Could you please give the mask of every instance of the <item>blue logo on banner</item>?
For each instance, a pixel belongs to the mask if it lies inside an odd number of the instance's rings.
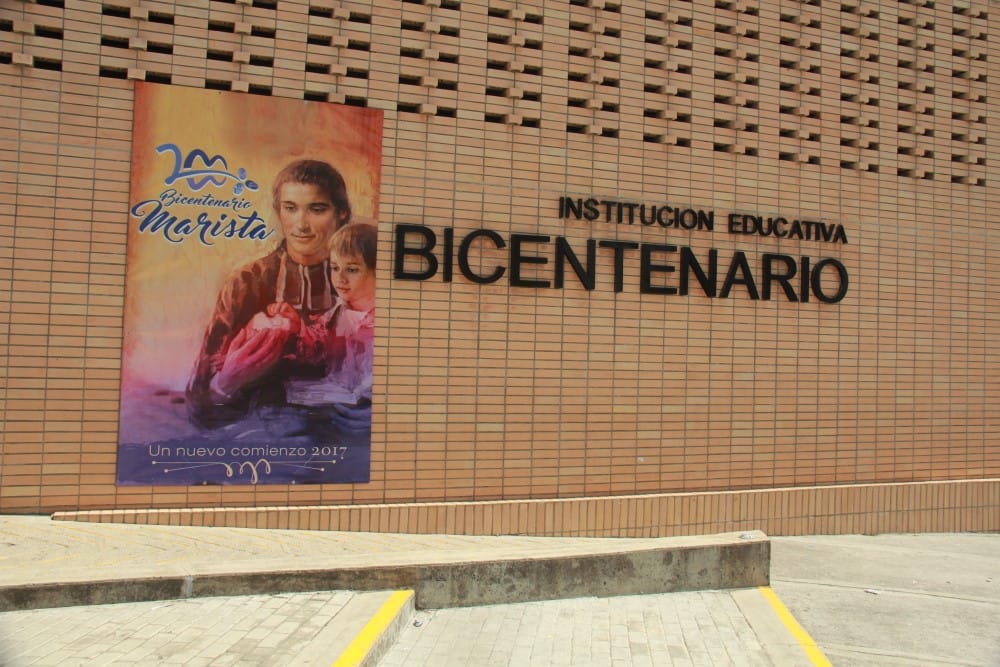
[[[247,178],[247,171],[242,166],[232,174],[225,158],[219,155],[209,157],[206,152],[198,148],[190,151],[185,158],[180,148],[168,142],[155,148],[158,154],[169,152],[174,155],[174,166],[172,174],[165,179],[164,183],[169,186],[179,180],[185,180],[192,191],[198,191],[210,184],[217,187],[223,187],[229,179],[236,181],[233,187],[233,195],[240,195],[245,190],[256,191],[260,188],[256,182]]]

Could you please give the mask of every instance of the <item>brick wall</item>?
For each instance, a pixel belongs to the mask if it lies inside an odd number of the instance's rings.
[[[988,266],[1000,240],[990,217],[1000,203],[994,170],[1000,47],[989,35],[998,18],[988,2],[683,2],[360,2],[11,0],[0,8],[0,335],[0,511],[464,502],[990,479],[1000,477],[997,276]],[[134,80],[367,106],[385,110],[372,481],[365,485],[116,488],[114,481],[118,410],[133,84]],[[625,257],[623,291],[614,291],[610,251],[602,249],[596,289],[587,292],[570,275],[563,290],[455,281],[393,279],[393,230],[400,222],[455,229],[457,238],[475,229],[565,237],[577,249],[590,238],[690,246],[695,253],[744,251],[753,263],[763,252],[839,259],[850,274],[849,293],[837,304],[754,300],[738,285],[728,298],[641,294],[637,253]],[[848,245],[726,233],[721,216],[713,233],[557,219],[556,202],[563,194],[843,223]]]

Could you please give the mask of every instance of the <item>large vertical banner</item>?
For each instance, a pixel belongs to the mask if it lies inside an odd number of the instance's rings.
[[[365,482],[369,480],[374,323],[376,224],[380,183],[382,114],[377,110],[234,93],[137,83],[128,223],[128,246],[117,480],[122,485],[261,484]]]

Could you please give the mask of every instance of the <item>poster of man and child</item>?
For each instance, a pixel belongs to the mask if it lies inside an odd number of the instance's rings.
[[[286,484],[357,483],[369,480],[375,299],[376,227],[379,199],[382,132],[382,111],[334,104],[141,83],[136,84],[129,210],[117,481],[119,485]]]

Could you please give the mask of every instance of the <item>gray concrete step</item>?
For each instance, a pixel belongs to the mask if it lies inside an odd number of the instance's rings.
[[[50,607],[206,597],[337,590],[414,590],[418,609],[592,596],[605,596],[767,585],[771,542],[759,531],[702,536],[640,539],[489,537],[433,535],[386,535],[308,531],[127,525],[54,522],[42,517],[0,517],[0,529],[4,535],[0,569],[0,611]]]

